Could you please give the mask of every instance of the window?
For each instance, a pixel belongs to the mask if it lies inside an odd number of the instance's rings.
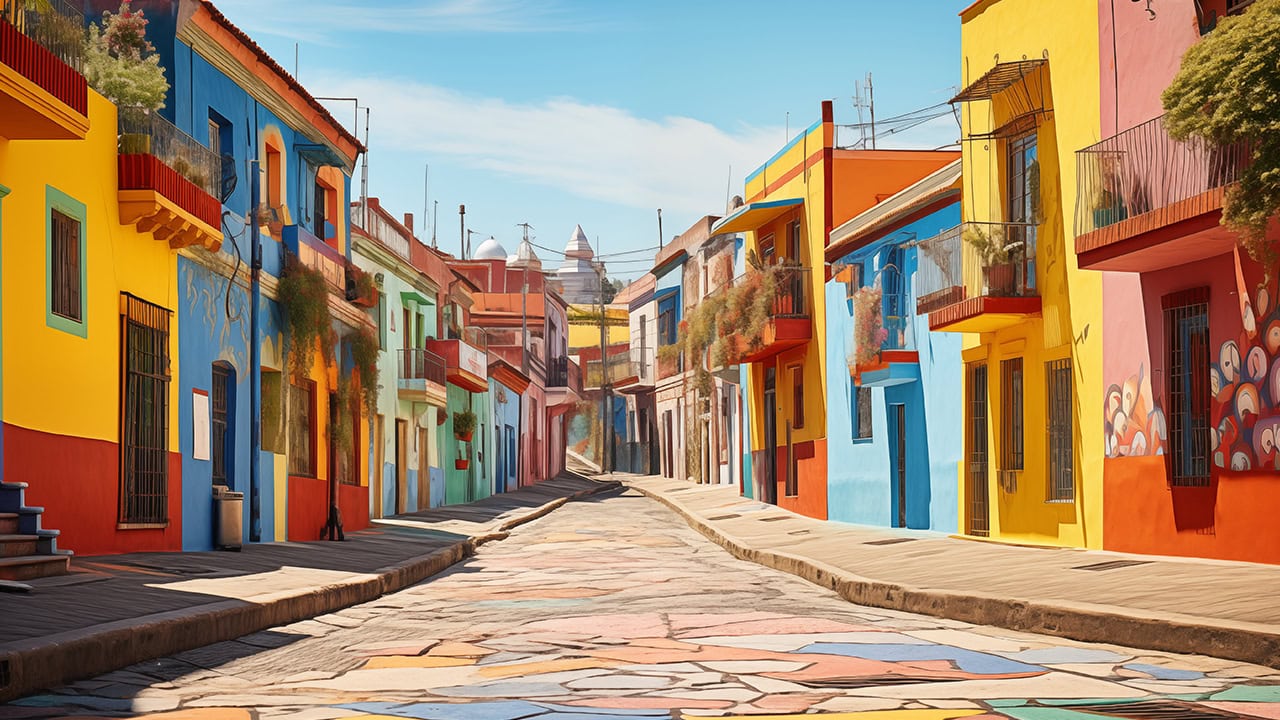
[[[302,476],[314,477],[316,473],[315,441],[316,426],[315,382],[308,380],[300,380],[291,382],[289,397],[289,415],[288,420],[289,454],[288,467],[290,474]]]
[[[853,431],[852,435],[854,440],[872,439],[872,392],[870,387],[854,386],[852,390],[853,396]]]
[[[342,442],[338,442],[339,449],[335,453],[338,457],[339,482],[349,485],[360,485],[359,462],[361,445],[360,438],[360,403],[356,402],[347,407],[336,407],[331,411],[337,423],[349,422],[346,453],[341,451]],[[338,403],[338,395],[335,393],[330,395],[331,403]]]
[[[802,242],[801,237],[801,224],[798,219],[789,223],[787,228],[788,244],[788,259],[794,262],[799,263],[801,259]]]
[[[230,412],[229,394],[234,387],[233,371],[226,363],[215,363],[212,367],[210,441],[212,473],[212,485],[229,486],[229,464],[234,454],[228,451],[232,443],[228,423]]]
[[[379,340],[379,348],[385,351],[387,348],[387,314],[386,297],[385,293],[379,292],[376,313],[377,311],[377,321]]]
[[[639,328],[638,328],[640,343],[639,376],[642,380],[646,378],[648,365],[647,346],[647,317],[642,314],[639,319]]]
[[[762,262],[767,265],[771,263],[775,255],[775,240],[773,234],[769,234],[759,241],[759,255]]]
[[[517,453],[516,434],[514,426],[507,424],[505,428],[506,456],[507,466],[507,476],[514,479],[517,475]]]
[[[208,146],[210,150],[217,155],[221,157],[221,127],[217,120],[211,117],[208,121]]]
[[[1007,216],[1011,225],[1006,228],[1006,244],[1012,248],[1010,260],[1021,265],[1016,287],[1020,289],[1030,289],[1035,287],[1035,251],[1036,225],[1040,211],[1040,186],[1037,141],[1037,129],[1033,128],[1007,140]]]
[[[1074,464],[1072,406],[1073,397],[1072,364],[1070,357],[1045,364],[1048,403],[1049,407],[1048,430],[1048,471],[1049,479],[1047,499],[1052,502],[1070,502],[1074,500],[1074,482],[1073,478]]]
[[[1209,473],[1210,404],[1209,365],[1208,288],[1199,288],[1166,296],[1162,300],[1164,323],[1164,349],[1167,383],[1169,445],[1171,484],[1177,486],[1207,486],[1210,480]]]
[[[803,428],[805,423],[805,413],[803,383],[803,366],[796,365],[790,367],[790,371],[792,380],[793,410],[792,415],[794,428],[799,429]]]
[[[967,425],[968,444],[967,463],[967,532],[976,536],[989,536],[988,428],[988,367],[984,364],[976,364],[966,367]]]
[[[264,368],[261,372],[261,428],[262,450],[283,455],[286,451],[285,443],[286,439],[283,430],[283,406],[285,386],[282,382],[283,374],[279,371]]]
[[[166,309],[124,293],[121,348],[124,373],[121,457],[119,519],[122,524],[158,525],[168,523],[168,458],[169,338],[170,312]]]
[[[85,285],[86,280],[85,227],[86,208],[83,204],[49,186],[46,190],[46,259],[47,263],[46,286],[46,321],[48,326],[82,337],[87,337]]]
[[[1023,404],[1023,358],[1012,358],[1001,362],[1002,411],[1001,416],[1002,462],[1001,471],[1019,471],[1024,469],[1024,427]]]
[[[329,190],[320,180],[317,171],[317,179],[314,187],[313,204],[313,234],[318,238],[326,241],[330,238],[326,228],[327,220],[327,210]]]
[[[267,189],[266,193],[268,206],[279,209],[282,205],[282,194],[284,179],[282,157],[280,150],[268,144],[266,148]]]

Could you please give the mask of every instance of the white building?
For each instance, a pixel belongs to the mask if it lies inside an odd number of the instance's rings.
[[[600,278],[594,266],[594,253],[581,226],[577,225],[566,246],[564,263],[555,273],[555,280],[560,285],[562,297],[570,304],[590,304],[599,302]]]

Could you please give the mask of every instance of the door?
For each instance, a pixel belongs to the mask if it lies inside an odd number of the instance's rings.
[[[674,472],[673,463],[674,459],[673,446],[674,441],[672,415],[671,411],[664,411],[664,424],[665,436],[663,442],[664,465],[663,470],[663,476],[669,478],[674,478]]]
[[[907,528],[907,493],[905,408],[905,404],[893,404],[890,416],[894,424],[895,437],[894,448],[895,457],[893,466],[896,485],[895,489],[897,502],[897,527]]]
[[[395,514],[403,514],[408,506],[408,482],[407,478],[408,462],[407,454],[408,436],[408,422],[403,419],[396,419],[395,456],[396,467],[395,474]]]
[[[380,414],[375,417],[374,438],[374,465],[371,474],[373,509],[373,517],[383,518],[383,478],[385,459],[384,430],[384,416]]]
[[[764,452],[764,468],[760,474],[764,503],[777,504],[777,489],[776,485],[777,455],[776,398],[776,368],[770,367],[765,369],[763,410],[764,420],[764,434],[762,441]]]
[[[977,536],[987,536],[989,532],[988,417],[988,368],[984,363],[968,367],[966,393],[968,402],[967,425],[968,435],[967,472],[968,500],[967,527],[968,533]]]
[[[430,471],[428,447],[429,443],[429,434],[427,429],[419,428],[417,442],[418,462],[417,497],[416,510],[426,509],[430,504]]]

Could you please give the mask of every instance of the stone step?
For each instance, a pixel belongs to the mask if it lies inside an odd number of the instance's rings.
[[[9,534],[0,534],[0,557],[17,557],[37,554],[38,550],[37,546],[39,539],[37,535]]]
[[[70,556],[62,555],[27,555],[16,557],[0,557],[0,580],[25,580],[63,574],[69,571]]]
[[[0,534],[12,534],[18,532],[19,520],[18,514],[13,512],[0,512]]]

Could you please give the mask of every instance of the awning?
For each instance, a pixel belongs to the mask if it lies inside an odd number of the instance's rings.
[[[313,166],[322,167],[326,166],[337,167],[346,167],[346,162],[338,153],[327,145],[315,143],[294,143],[294,149],[299,155]]]
[[[740,208],[730,215],[717,222],[711,229],[712,235],[739,232],[754,231],[771,221],[790,209],[803,204],[803,198],[784,199],[751,203]]]
[[[688,257],[688,253],[682,250],[656,265],[651,272],[658,279],[660,279],[673,270],[681,265]]]
[[[1044,59],[1032,59],[997,64],[990,70],[954,97],[948,102],[955,103],[988,100],[1022,80],[1048,61]]]
[[[415,303],[421,305],[434,305],[433,301],[416,291],[402,291],[400,294],[402,303]]]

